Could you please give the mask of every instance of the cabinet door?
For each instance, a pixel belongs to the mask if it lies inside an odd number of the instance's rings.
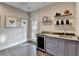
[[[67,45],[67,55],[70,56],[75,56],[76,54],[76,42],[74,41],[66,41]]]
[[[77,49],[76,47],[77,51],[76,49],[76,55],[77,53],[79,57],[79,42],[77,42]]]
[[[64,40],[62,39],[58,39],[58,54],[56,55],[60,56],[64,56],[65,54],[65,47]]]
[[[57,39],[52,37],[51,39],[51,37],[47,37],[46,40],[46,52],[47,52],[52,55],[57,55]]]

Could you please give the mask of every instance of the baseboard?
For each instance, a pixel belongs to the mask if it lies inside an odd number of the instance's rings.
[[[30,41],[37,42],[36,39],[31,39],[27,40]]]

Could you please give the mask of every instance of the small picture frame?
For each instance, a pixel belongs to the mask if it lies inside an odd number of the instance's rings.
[[[17,18],[16,17],[6,16],[5,26],[11,28],[13,28],[18,26]]]
[[[27,26],[27,18],[21,18],[21,28],[26,28]]]

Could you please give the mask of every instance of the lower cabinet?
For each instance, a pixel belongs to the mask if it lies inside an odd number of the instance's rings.
[[[65,52],[65,45],[64,40],[60,39],[56,40],[58,41],[58,46],[57,44],[58,47],[57,56],[62,56],[66,55]]]
[[[46,52],[52,55],[59,56],[74,56],[79,55],[79,43],[75,41],[67,40],[59,38],[46,37]]]
[[[53,38],[47,37],[46,40],[46,52],[52,55],[59,56],[64,56],[65,55],[64,50],[65,50],[64,47],[64,40],[61,40],[57,38]]]
[[[58,43],[57,39],[49,37],[46,37],[46,52],[52,55],[57,55],[58,49],[58,45],[57,47]]]
[[[77,49],[76,54],[77,52],[79,57],[79,42],[77,42],[77,46],[78,50]]]
[[[70,41],[66,40],[67,51],[67,55],[70,56],[76,56],[76,46],[77,46],[75,41]]]

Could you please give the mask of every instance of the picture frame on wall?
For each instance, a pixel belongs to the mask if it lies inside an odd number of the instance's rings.
[[[8,27],[13,28],[18,26],[18,21],[16,20],[19,20],[15,17],[10,16],[6,16],[5,26]]]
[[[20,22],[21,28],[26,28],[27,26],[27,18],[21,18]]]

